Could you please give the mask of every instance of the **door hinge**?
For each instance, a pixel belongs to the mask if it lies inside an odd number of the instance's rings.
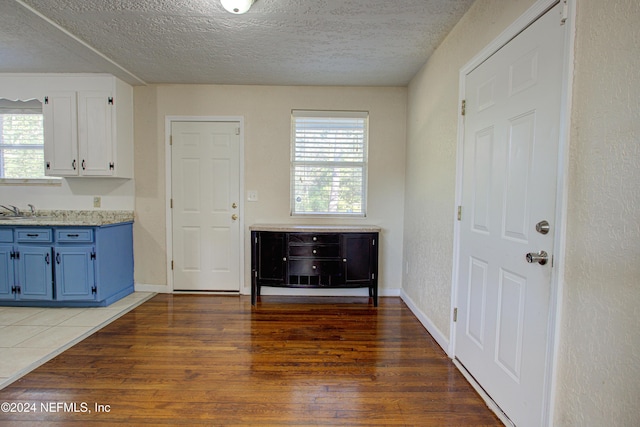
[[[453,321],[456,322],[457,322],[458,311],[457,306],[455,309],[454,307],[453,314]]]
[[[568,0],[563,0],[562,4],[561,15],[560,26],[565,25],[566,22],[568,18],[569,9],[568,6]]]
[[[371,277],[373,281],[374,279],[375,281],[375,273],[372,273]]]
[[[464,116],[465,116],[466,112],[466,100],[462,100],[461,103],[461,115]]]
[[[171,134],[170,136],[170,146],[172,146],[173,142],[173,138]]]
[[[171,270],[174,270],[174,262],[172,259],[171,264]]]
[[[46,169],[49,170],[50,170],[50,162],[46,162]]]
[[[372,244],[372,246],[375,246],[376,244],[376,239],[373,239]]]
[[[10,255],[10,259],[20,259],[20,255],[19,251],[14,251],[16,252],[11,252]]]
[[[235,131],[236,136],[237,135],[240,135],[240,129],[238,126]]]
[[[171,197],[170,202],[170,209],[173,209],[173,200]]]
[[[113,105],[114,104],[114,100],[113,97],[108,97],[108,103],[109,105]]]
[[[460,204],[457,209],[457,220],[460,221],[461,221],[462,217],[462,207]]]
[[[15,294],[20,294],[21,292],[21,287],[19,286],[14,286],[11,288],[11,292]]]
[[[95,286],[92,286],[91,290],[92,294],[97,294],[97,286],[93,285]]]
[[[114,162],[110,162],[109,164],[109,168],[110,170],[114,170],[115,166]]]
[[[90,255],[90,259],[92,260],[96,260],[96,253],[94,250]]]
[[[49,99],[48,96],[45,96],[44,99],[44,104],[48,104],[49,103]]]

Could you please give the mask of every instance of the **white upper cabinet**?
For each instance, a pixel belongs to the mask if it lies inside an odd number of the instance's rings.
[[[43,102],[45,171],[47,176],[70,177],[100,177],[133,178],[133,87],[108,74],[0,74],[0,97],[11,99],[38,99]]]
[[[133,95],[132,88],[114,77],[101,77],[91,90],[80,90],[68,92],[55,92],[45,95],[43,108],[45,133],[44,137],[46,174],[50,176],[75,177],[108,177],[133,178]]]
[[[114,153],[116,146],[112,131],[114,111],[114,100],[111,93],[98,91],[86,92],[78,92],[78,147],[80,166],[79,173],[84,176],[112,176],[115,170]]]
[[[68,91],[64,92],[52,92],[44,98],[43,108],[45,145],[44,143],[45,173],[49,176],[78,176],[78,168],[77,107],[76,92]]]

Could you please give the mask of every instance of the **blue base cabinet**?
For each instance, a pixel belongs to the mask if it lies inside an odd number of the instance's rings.
[[[107,306],[134,291],[132,223],[120,223],[101,226],[88,226],[40,227],[0,226],[0,306],[84,307]]]

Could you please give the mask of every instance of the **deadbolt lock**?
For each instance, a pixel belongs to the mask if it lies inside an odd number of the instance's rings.
[[[232,202],[232,208],[235,209],[239,206],[234,202],[233,204]]]
[[[231,217],[232,220],[236,221],[238,218],[239,217],[235,214],[234,213]]]
[[[549,221],[543,220],[536,224],[536,231],[541,234],[545,235],[549,233],[550,227]]]

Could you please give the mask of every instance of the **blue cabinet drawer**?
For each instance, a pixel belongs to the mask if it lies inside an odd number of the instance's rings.
[[[52,242],[52,229],[45,229],[39,228],[37,229],[16,229],[16,238],[17,242],[21,243],[36,242]]]
[[[13,229],[0,229],[0,243],[12,243],[13,241]]]
[[[55,232],[55,237],[57,242],[93,242],[93,229],[57,229]]]

